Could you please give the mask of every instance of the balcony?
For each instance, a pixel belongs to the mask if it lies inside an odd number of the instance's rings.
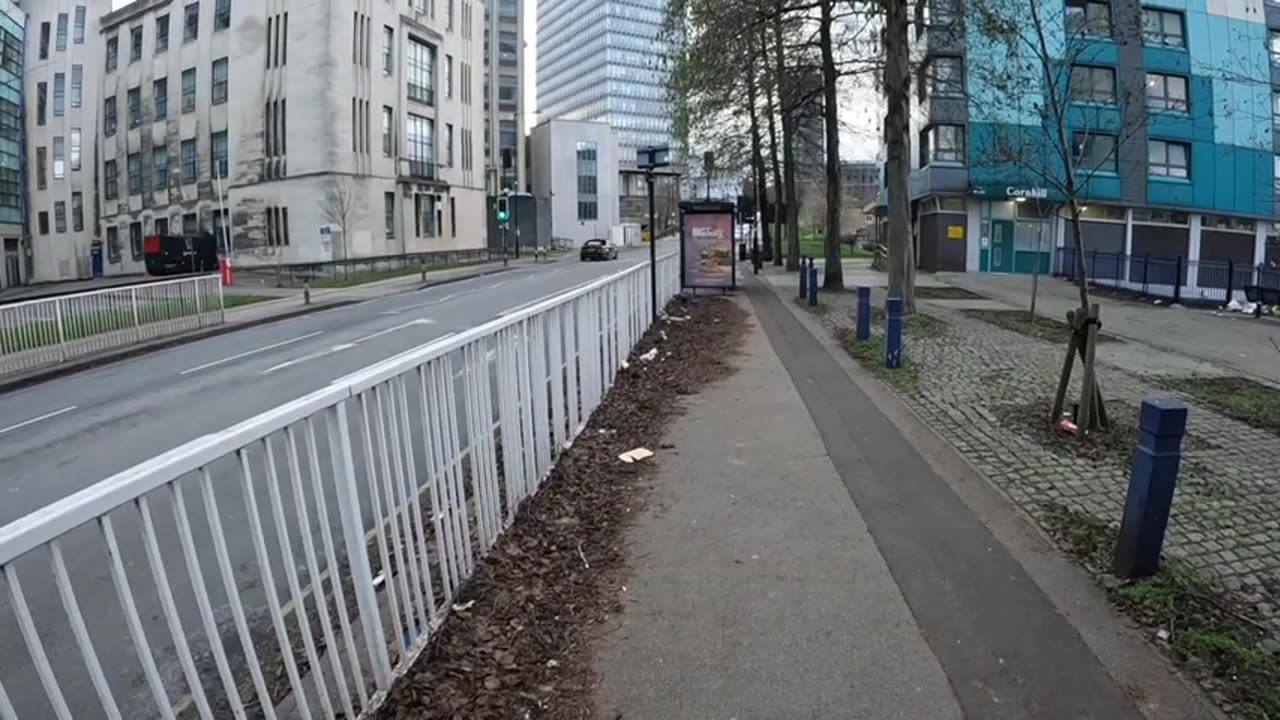
[[[413,101],[430,106],[435,106],[435,93],[433,88],[419,85],[412,83],[408,83],[408,98]]]
[[[434,161],[408,158],[399,158],[399,178],[403,181],[423,181],[436,182],[440,181],[440,164]]]

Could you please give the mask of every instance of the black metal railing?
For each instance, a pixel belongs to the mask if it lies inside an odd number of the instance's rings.
[[[1280,268],[1231,260],[1191,260],[1178,256],[1172,257],[1147,254],[1137,255],[1087,250],[1082,267],[1090,284],[1114,289],[1143,297],[1158,298],[1182,304],[1225,304],[1233,298],[1243,298],[1245,285],[1280,288]],[[1057,248],[1054,265],[1054,275],[1074,279],[1079,269],[1075,248]]]
[[[278,287],[300,287],[306,282],[318,287],[351,285],[409,275],[492,261],[501,258],[501,253],[484,248],[465,250],[444,251],[358,258],[325,262],[284,264],[238,270],[238,276],[250,276]]]

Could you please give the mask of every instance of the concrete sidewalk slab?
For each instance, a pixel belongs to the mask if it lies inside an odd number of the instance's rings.
[[[754,326],[735,375],[688,401],[688,412],[670,432],[671,449],[662,451],[651,504],[633,531],[635,574],[625,593],[625,609],[615,627],[604,633],[599,653],[601,717],[631,720],[826,718],[945,720],[963,717],[937,661],[928,648],[866,526],[826,452],[815,425],[763,332]]]

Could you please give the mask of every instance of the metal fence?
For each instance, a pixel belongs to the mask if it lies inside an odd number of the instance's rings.
[[[1085,256],[1084,269],[1091,284],[1184,304],[1204,303],[1222,305],[1233,299],[1244,301],[1246,286],[1280,288],[1280,269],[1228,260],[1187,260],[1183,258],[1090,251]],[[1070,278],[1077,277],[1077,254],[1073,248],[1058,248],[1054,266],[1055,274]]]
[[[402,254],[320,262],[254,266],[237,269],[238,282],[257,280],[270,283],[276,287],[302,287],[305,282],[319,287],[377,280],[382,274],[389,278],[405,274],[443,269],[450,267],[500,260],[503,254],[487,248]]]
[[[100,351],[221,323],[225,320],[221,283],[216,274],[134,285],[8,304],[0,306],[0,376],[55,364]]]
[[[384,361],[296,401],[164,453],[0,529],[0,658],[0,720],[59,718],[277,718],[275,705],[288,696],[298,718],[354,718],[379,706],[396,675],[413,662],[457,600],[459,590],[597,407],[625,358],[651,323],[647,263]],[[659,293],[664,300],[679,292],[677,256],[659,259]]]

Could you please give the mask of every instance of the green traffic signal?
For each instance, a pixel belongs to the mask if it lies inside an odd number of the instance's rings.
[[[499,222],[505,222],[509,219],[508,200],[504,197],[497,198],[496,207],[496,217]]]

